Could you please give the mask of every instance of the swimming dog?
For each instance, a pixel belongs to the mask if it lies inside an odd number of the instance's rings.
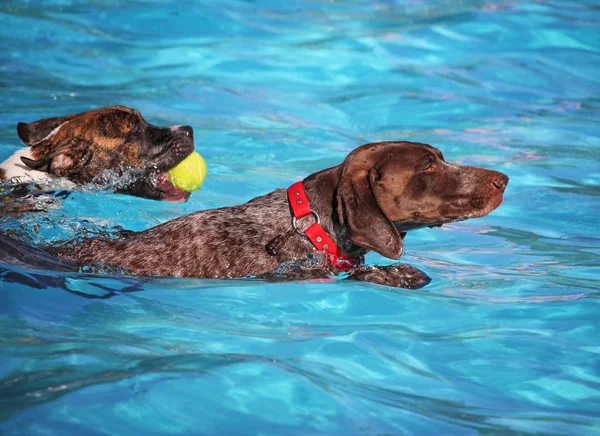
[[[28,123],[18,123],[17,130],[20,139],[28,146],[19,150],[0,165],[0,179],[16,183],[35,183],[43,186],[51,181],[63,180],[62,188],[69,188],[77,184],[114,185],[117,192],[153,199],[180,202],[186,201],[190,194],[178,188],[168,180],[166,173],[194,151],[193,129],[189,126],[158,127],[148,123],[137,110],[122,106],[111,106],[77,114],[43,119]]]

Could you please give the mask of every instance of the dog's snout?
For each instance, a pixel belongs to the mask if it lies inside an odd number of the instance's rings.
[[[492,184],[498,189],[500,190],[504,190],[505,189],[507,185],[509,180],[508,176],[502,173],[497,173],[492,180]]]
[[[178,126],[178,130],[180,131],[186,136],[193,138],[193,128],[190,126],[185,125],[181,126]]]
[[[167,128],[176,135],[181,135],[189,137],[193,139],[193,129],[191,126],[185,125],[178,125],[176,126],[172,126]]]

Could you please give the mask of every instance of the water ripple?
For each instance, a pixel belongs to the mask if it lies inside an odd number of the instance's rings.
[[[27,215],[1,214],[0,229],[33,244],[48,244],[84,233],[111,234],[121,227],[137,231],[196,210],[237,204],[338,163],[355,145],[372,140],[411,140],[436,144],[450,162],[490,167],[507,173],[511,180],[502,206],[485,218],[409,233],[402,260],[421,268],[434,279],[424,290],[408,291],[335,279],[328,283],[266,283],[258,281],[174,280],[45,271],[0,265],[0,433],[119,434],[124,427],[137,434],[193,433],[334,434],[597,433],[600,390],[598,328],[600,250],[598,237],[598,118],[599,10],[595,1],[497,2],[484,0],[287,2],[121,0],[1,2],[0,8],[0,95],[5,104],[0,119],[0,161],[22,146],[15,132],[15,124],[119,103],[137,107],[153,125],[193,125],[197,147],[209,164],[210,177],[185,205],[170,205],[84,188],[60,202],[39,202],[46,212]],[[368,254],[368,264],[392,263],[373,252]]]

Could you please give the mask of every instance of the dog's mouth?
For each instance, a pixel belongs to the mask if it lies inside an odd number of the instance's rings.
[[[415,213],[410,219],[406,219],[401,222],[395,223],[395,227],[400,231],[405,231],[414,230],[426,227],[433,228],[442,227],[442,225],[485,216],[500,206],[503,200],[503,192],[495,192],[488,196],[478,197],[475,201],[470,197],[454,203],[448,203],[447,207],[439,215],[429,216]]]
[[[146,198],[177,203],[186,202],[190,196],[190,192],[185,191],[179,188],[170,181],[167,173],[195,151],[192,128],[185,126],[181,126],[177,128],[180,131],[175,140],[158,152],[153,158],[152,169],[148,170],[142,179],[136,182],[127,188],[128,193]]]
[[[122,188],[117,190],[117,192],[154,200],[165,201],[176,203],[182,203],[187,201],[191,192],[184,191],[173,184],[169,179],[166,171],[161,172],[153,171],[146,174],[142,177]]]
[[[156,190],[160,193],[160,197],[158,199],[175,203],[179,203],[186,202],[190,196],[190,192],[185,191],[179,188],[170,181],[166,172],[159,172],[155,177],[155,182]]]
[[[181,152],[170,155],[168,162],[163,160],[160,164],[145,172],[142,176],[119,191],[119,192],[150,199],[178,203],[186,202],[189,198],[191,193],[183,190],[179,188],[169,180],[168,171],[175,167],[195,150],[187,148]]]

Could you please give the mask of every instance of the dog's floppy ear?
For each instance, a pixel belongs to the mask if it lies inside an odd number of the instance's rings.
[[[41,157],[37,160],[24,157],[21,157],[21,161],[27,166],[32,169],[45,172],[59,176],[68,176],[76,174],[90,161],[93,156],[92,145],[85,141],[77,138],[70,138],[69,140],[57,145],[53,151],[51,142],[47,139],[39,142],[32,147],[32,155]]]
[[[374,190],[377,177],[377,170],[373,168],[369,171],[362,169],[344,174],[338,186],[337,193],[337,201],[338,215],[341,223],[347,227],[349,239],[355,244],[375,251],[388,258],[398,259],[403,252],[402,240],[395,226],[384,213],[378,203]]]
[[[19,122],[17,125],[17,131],[20,138],[27,145],[31,146],[50,136],[51,132],[65,122],[67,117],[55,117],[53,118],[48,118],[29,123],[25,123]]]
[[[48,172],[49,166],[52,161],[52,156],[44,159],[36,160],[25,157],[22,156],[20,159],[25,165],[31,169],[37,170],[39,171]]]

